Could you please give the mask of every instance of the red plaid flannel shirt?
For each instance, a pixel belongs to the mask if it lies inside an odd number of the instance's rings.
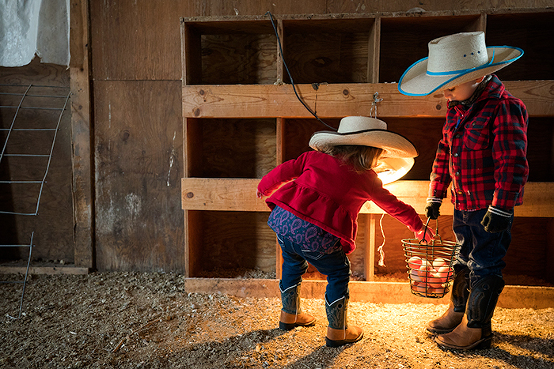
[[[509,94],[500,80],[494,74],[483,92],[471,106],[465,106],[460,104],[448,109],[442,138],[439,143],[430,178],[429,197],[444,198],[448,187],[452,182],[452,202],[457,210],[474,210],[483,209],[491,205],[501,209],[510,210],[516,205],[522,204],[523,189],[528,177],[529,169],[526,157],[527,149],[527,138],[528,116],[525,106],[522,101]]]

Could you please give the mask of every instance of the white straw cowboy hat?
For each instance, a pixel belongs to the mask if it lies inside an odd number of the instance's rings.
[[[400,79],[397,90],[406,95],[419,96],[429,95],[439,89],[444,90],[478,78],[494,72],[508,65],[523,56],[523,50],[517,47],[503,46],[486,47],[484,32],[464,32],[438,38],[429,42],[428,46],[429,52],[427,57],[416,62],[406,70]]]
[[[355,145],[370,146],[380,148],[384,150],[383,157],[406,158],[412,158],[419,155],[414,145],[407,139],[401,135],[387,130],[387,124],[379,119],[362,116],[349,116],[341,119],[337,132],[331,131],[320,131],[313,134],[309,142],[310,147],[319,150],[328,148],[332,146],[345,145]]]
[[[407,139],[401,135],[387,130],[387,124],[379,119],[362,116],[349,116],[341,119],[337,132],[331,131],[322,131],[314,133],[311,138],[309,144],[313,149],[320,150],[324,150],[332,146],[345,145],[351,145],[370,146],[380,148],[384,150],[376,168],[374,168],[383,184],[391,183],[404,176],[414,165],[414,157],[419,155],[414,145]]]

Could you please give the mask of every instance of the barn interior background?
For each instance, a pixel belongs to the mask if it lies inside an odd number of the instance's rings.
[[[31,217],[0,213],[2,229],[0,244],[24,244],[33,233],[32,273],[87,273],[91,271],[147,271],[184,273],[188,291],[220,290],[240,294],[248,284],[250,294],[274,295],[277,289],[265,281],[279,276],[280,257],[273,233],[265,224],[269,210],[254,196],[257,180],[277,164],[308,150],[307,140],[314,131],[325,129],[296,99],[282,60],[286,61],[301,96],[322,118],[334,125],[345,115],[370,115],[378,92],[378,117],[388,122],[389,128],[408,137],[421,152],[413,169],[402,180],[388,186],[402,199],[423,212],[429,173],[444,116],[445,102],[440,94],[421,98],[406,97],[397,92],[395,83],[412,62],[427,55],[427,42],[436,37],[462,31],[485,30],[488,45],[512,45],[526,51],[520,60],[498,73],[510,92],[524,100],[530,113],[529,140],[530,183],[526,186],[524,204],[516,210],[512,244],[507,257],[506,278],[509,285],[521,285],[530,307],[551,306],[554,277],[554,69],[552,48],[554,11],[551,1],[355,1],[311,0],[300,2],[278,1],[101,1],[76,0],[68,2],[70,56],[69,66],[41,62],[39,56],[21,67],[0,67],[1,93],[13,85],[36,85],[60,87],[70,90],[70,108],[63,114],[38,215]],[[361,213],[358,247],[351,259],[354,274],[360,282],[352,297],[360,299],[368,289],[381,289],[380,282],[406,270],[400,240],[411,236],[404,226],[387,216],[382,219],[386,268],[378,265],[378,247],[383,241],[380,210],[370,204]],[[20,272],[27,253],[16,248],[2,248],[0,272]],[[10,185],[2,194],[2,204],[13,208],[18,197],[25,205],[35,197]],[[439,229],[442,236],[451,240],[451,207],[443,206]],[[18,162],[8,157],[1,161],[3,175],[18,173]],[[410,298],[389,286],[376,298]],[[311,270],[313,294],[321,289],[323,277]],[[4,133],[12,121],[6,109],[1,109],[0,123]],[[268,11],[274,15],[283,48],[281,54]],[[26,117],[30,123],[47,119],[44,111]],[[45,143],[26,139],[19,146],[42,147]],[[255,271],[260,278],[240,279],[244,271]],[[516,296],[505,292],[505,307],[515,302]],[[7,99],[0,94],[0,106]],[[380,281],[369,285],[362,281]]]

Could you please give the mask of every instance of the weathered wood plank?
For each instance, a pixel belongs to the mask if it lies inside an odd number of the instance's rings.
[[[369,33],[368,58],[369,62],[368,63],[367,73],[368,77],[367,81],[370,83],[379,83],[379,75],[380,65],[379,61],[381,42],[380,44],[381,32],[381,17],[376,17]]]
[[[181,178],[182,209],[191,210],[264,211],[270,211],[264,201],[256,198],[255,192],[260,179],[233,179],[211,178]],[[523,205],[516,207],[515,212],[516,216],[529,217],[554,217],[554,210],[551,205],[554,201],[554,188],[550,182],[533,182],[526,185]],[[411,205],[418,211],[423,211],[426,201],[429,181],[405,181],[401,180],[384,186],[401,200]],[[361,213],[376,214],[382,214],[383,210],[371,202],[367,202],[362,208]],[[442,215],[453,215],[453,206],[449,200],[444,200],[441,210]]]
[[[270,211],[264,201],[256,198],[255,194],[259,179],[235,179],[213,178],[182,178],[181,182],[182,200],[183,209],[190,210],[242,211]],[[385,186],[401,200],[406,202],[418,209],[423,209],[427,195],[428,181],[399,181]],[[374,214],[383,214],[382,210],[372,203],[366,203],[362,208],[361,213]],[[441,209],[441,214],[452,215],[452,205],[446,200]]]
[[[193,278],[187,278],[184,283],[186,292],[193,293],[211,293],[215,291],[240,297],[273,298],[279,297],[279,279],[247,279]],[[391,304],[404,303],[449,304],[449,295],[439,299],[424,298],[412,294],[408,282],[369,282],[351,281],[349,285],[350,295],[350,301],[356,302],[387,303]],[[498,306],[504,308],[524,308],[537,309],[552,308],[554,299],[554,287],[513,286],[508,284],[499,298]],[[301,298],[318,299],[323,299],[327,281],[304,280],[302,285]]]
[[[39,267],[29,266],[29,274],[34,275],[44,274],[49,275],[59,274],[74,275],[85,275],[89,273],[89,268],[81,267],[73,267],[69,266],[59,267]],[[21,274],[25,275],[27,270],[26,266],[0,266],[0,274]]]
[[[309,107],[321,117],[340,117],[352,115],[370,115],[374,100],[373,95],[376,91],[382,100],[378,105],[378,117],[445,117],[446,103],[441,91],[425,97],[413,97],[400,94],[397,89],[397,84],[321,84],[316,87],[306,84],[296,85],[297,91]],[[183,110],[186,117],[194,118],[225,117],[299,117],[308,118],[313,117],[297,99],[291,85],[191,85],[183,87]],[[523,100],[531,116],[554,116],[554,80],[543,81],[505,81],[506,88],[514,95]]]
[[[95,210],[97,269],[102,270],[149,270],[184,271],[183,223],[183,213],[178,204],[180,180],[183,176],[182,161],[183,133],[179,94],[181,81],[97,81],[94,86],[95,116],[95,157],[96,163]]]
[[[181,79],[180,46],[180,17],[189,14],[189,2],[182,1],[176,2],[162,1],[150,2],[125,2],[110,0],[104,2],[90,1],[91,37],[90,45],[93,53],[92,64],[93,75],[95,80],[177,80]]]
[[[260,179],[234,179],[212,178],[208,179],[204,178],[182,178],[181,182],[182,204],[184,210],[213,210],[236,211],[269,211],[269,209],[264,201],[256,197],[256,189]]]
[[[93,204],[93,181],[91,143],[92,111],[90,85],[90,63],[89,32],[90,28],[89,19],[89,0],[72,1],[70,6],[71,16],[71,31],[70,46],[71,50],[70,71],[70,87],[72,95],[71,104],[72,145],[73,195],[74,243],[74,262],[76,266],[90,268],[94,267],[94,260],[93,241],[94,237],[93,222],[94,213]]]
[[[275,119],[260,118],[252,119],[190,119],[186,120],[187,130],[187,142],[185,159],[187,160],[187,177],[232,178],[252,178],[261,177],[275,167],[276,149],[276,124]]]

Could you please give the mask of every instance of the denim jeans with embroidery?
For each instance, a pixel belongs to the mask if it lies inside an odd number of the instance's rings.
[[[473,211],[463,211],[455,210],[453,220],[453,230],[456,236],[457,242],[460,246],[454,268],[457,271],[464,267],[468,267],[470,271],[470,276],[471,286],[484,277],[490,275],[496,275],[502,277],[502,270],[506,265],[503,259],[506,254],[511,241],[511,227],[513,220],[513,215],[508,229],[502,232],[494,233],[488,233],[480,223],[488,209]]]
[[[283,291],[302,282],[302,275],[308,270],[308,262],[312,265],[322,274],[327,275],[326,299],[329,304],[349,294],[348,285],[351,273],[349,260],[343,250],[339,238],[310,223],[299,218],[289,212],[276,206],[267,222],[275,232],[282,250],[283,261],[280,287]]]

